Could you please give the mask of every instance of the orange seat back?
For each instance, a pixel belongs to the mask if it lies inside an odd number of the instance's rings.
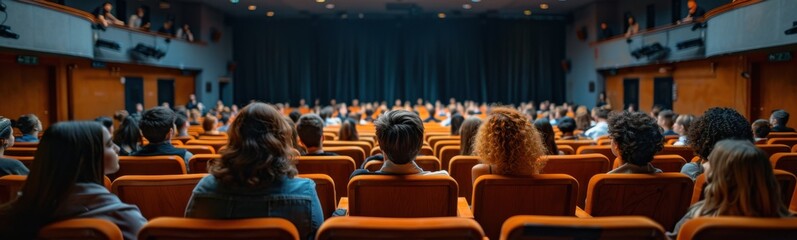
[[[575,150],[579,149],[579,147],[583,146],[587,146],[596,145],[596,142],[591,140],[557,140],[555,141],[556,145],[561,146],[565,145],[570,147]]]
[[[484,240],[484,233],[478,223],[472,219],[452,217],[414,218],[410,219],[370,217],[339,217],[327,220],[321,227],[317,235],[317,240],[355,240],[364,239],[387,240],[421,239],[430,240]]]
[[[430,217],[457,216],[457,182],[448,175],[361,175],[351,179],[348,184],[349,204],[349,215],[354,216],[397,217]]]
[[[532,240],[536,239],[557,240],[587,239],[596,240],[665,240],[666,238],[664,229],[654,221],[646,217],[632,216],[606,217],[583,218],[552,216],[525,216],[522,215],[509,218],[504,224],[501,231],[501,240]]]
[[[349,183],[349,178],[354,170],[356,169],[354,160],[350,157],[346,156],[300,156],[296,165],[297,169],[300,174],[325,174],[331,177],[336,184],[335,187],[337,199],[338,200],[342,197],[347,197],[347,192],[346,183]]]
[[[437,150],[436,146],[437,142],[444,141],[454,141],[459,142],[460,138],[460,136],[458,135],[454,136],[448,135],[445,135],[441,136],[430,136],[427,140],[427,141],[431,147],[432,146],[435,150]]]
[[[797,132],[770,132],[768,135],[769,138],[797,138]]]
[[[201,135],[197,138],[200,140],[204,140],[219,141],[228,141],[228,137],[225,133],[225,135]]]
[[[341,146],[337,147],[325,147],[322,149],[326,152],[330,152],[335,153],[339,155],[352,157],[351,158],[354,160],[357,167],[361,166],[364,161],[366,157],[366,154],[362,148],[358,146]]]
[[[194,189],[199,181],[208,174],[183,174],[181,175],[137,176],[123,176],[113,181],[112,185],[111,192],[118,196],[123,202],[138,206],[143,216],[149,219],[165,216],[178,217],[183,217],[185,212],[186,207]]]
[[[418,154],[419,156],[421,155],[430,156],[434,156],[434,153],[432,148],[428,146],[424,145],[425,146],[422,146]],[[382,153],[381,148],[378,146],[372,149],[370,156],[376,155]]]
[[[336,140],[337,136],[338,135],[328,132],[324,132],[323,135],[324,140],[327,141]]]
[[[572,155],[576,154],[576,152],[571,146],[565,145],[560,145],[562,146],[557,146],[558,150],[564,154],[565,155]]]
[[[797,183],[797,177],[793,174],[783,170],[774,169],[774,175],[780,188],[782,200],[787,207],[794,199],[795,187]],[[695,183],[693,190],[691,203],[693,204],[699,201],[704,199],[704,190],[706,183],[705,174],[701,174],[696,178]]]
[[[221,159],[221,154],[194,154],[189,161],[189,168],[191,173],[208,173],[208,170],[212,161],[217,161]]]
[[[676,172],[676,173],[680,172],[682,167],[686,164],[686,160],[684,160],[681,156],[677,155],[655,155],[653,160],[650,162],[653,166],[665,172]],[[614,159],[614,164],[613,162],[612,170],[622,165],[622,159],[618,157]]]
[[[682,218],[690,205],[694,182],[687,176],[680,173],[660,173],[658,174],[600,174],[595,176],[590,180],[586,200],[586,212],[593,216],[618,216],[633,215],[649,217],[663,226],[665,230],[672,230],[676,222]]]
[[[337,201],[335,189],[335,184],[333,179],[327,175],[323,174],[299,174],[297,177],[310,179],[314,181],[316,186],[316,191],[321,204],[325,219],[329,218],[336,209]]]
[[[227,220],[194,219],[188,218],[163,217],[150,220],[141,230],[138,235],[138,239],[147,240],[199,239],[214,240],[231,239],[235,240],[252,239],[289,240],[299,240],[299,234],[297,229],[290,221],[280,218],[255,218]]]
[[[198,154],[216,154],[217,151],[211,146],[199,145],[178,145],[173,147],[180,149],[184,149],[190,152],[195,155]]]
[[[438,141],[434,143],[436,145],[430,145],[433,146],[434,153],[434,157],[435,156],[439,158],[440,157],[440,153],[443,147],[450,146],[459,146],[460,144],[460,140],[456,139],[458,140],[444,140]]]
[[[687,159],[691,160],[695,155],[694,151],[691,147],[687,146],[674,146],[666,145],[662,148],[663,149],[655,154],[658,155],[678,155],[682,157],[683,159]],[[677,170],[680,171],[680,169]]]
[[[440,171],[440,163],[438,159],[432,156],[417,156],[415,160],[416,164],[420,167],[425,171]],[[377,171],[381,169],[383,165],[383,161],[375,160],[367,162],[364,168],[372,172]]]
[[[774,169],[778,169],[786,171],[791,173],[797,175],[797,153],[778,153],[771,155],[770,160]]]
[[[38,148],[32,147],[10,147],[5,149],[4,154],[4,155],[17,156],[30,156],[30,157],[34,156],[37,149]]]
[[[719,239],[726,240],[759,239],[794,239],[797,234],[797,218],[761,218],[739,217],[705,217],[703,218],[695,218],[685,222],[681,227],[677,239],[680,240],[714,240]]]
[[[121,231],[117,225],[105,219],[93,218],[74,218],[53,223],[45,226],[39,231],[37,239],[48,240],[80,239],[95,240],[122,240],[123,236]]]
[[[552,174],[556,173],[569,175],[575,178],[579,184],[578,192],[579,192],[577,204],[582,207],[584,206],[584,201],[586,197],[587,187],[590,179],[595,175],[605,173],[609,171],[609,159],[602,155],[598,154],[582,154],[580,155],[550,156],[546,156],[547,160],[546,166],[543,168],[542,173]]]
[[[217,152],[224,146],[228,144],[227,140],[190,140],[185,144],[188,145],[192,145],[211,146]]]
[[[499,239],[502,224],[510,217],[517,215],[542,215],[565,216],[574,216],[578,195],[578,184],[575,178],[564,174],[537,174],[532,176],[512,177],[497,175],[484,175],[475,180],[472,202],[472,208],[475,220],[483,227],[487,236],[491,239]]]
[[[436,130],[436,129],[425,128],[424,139],[424,141],[428,143],[431,137],[440,136],[451,136],[450,132],[450,128],[446,129],[445,130],[445,131]]]
[[[460,155],[461,151],[461,146],[457,145],[455,146],[446,146],[442,148],[439,155],[439,159],[441,160],[441,166],[449,166],[451,159],[456,156]]]
[[[576,154],[590,154],[592,153],[604,155],[607,159],[611,160],[616,158],[616,157],[612,151],[611,146],[603,146],[598,145],[594,146],[583,146],[579,148]]]
[[[14,142],[14,145],[11,147],[26,148],[37,148],[39,144],[39,142]]]
[[[765,144],[761,145],[757,145],[755,146],[767,153],[767,157],[771,157],[773,155],[777,153],[787,153],[791,152],[791,148],[789,146],[780,144]]]
[[[172,137],[172,140],[178,140],[182,142],[183,143],[179,145],[184,145],[187,141],[195,139],[193,136],[189,135],[190,136],[176,136]]]
[[[113,180],[119,177],[127,175],[160,175],[183,174],[187,173],[184,160],[180,157],[172,155],[165,156],[119,156],[119,169],[116,173],[107,175]]]
[[[790,148],[795,146],[796,144],[797,146],[797,138],[770,138],[767,142],[767,144],[781,144],[789,146]]]
[[[373,145],[365,141],[324,141],[323,144],[324,148],[329,147],[344,147],[355,146],[359,147],[363,150],[365,154],[370,154],[371,151],[373,147]]]
[[[472,196],[473,185],[472,174],[472,168],[476,165],[480,163],[480,158],[476,156],[467,156],[459,155],[452,158],[449,164],[448,170],[451,177],[455,179],[459,186],[459,197],[465,197],[469,204],[473,202],[471,200]]]
[[[8,175],[0,177],[0,205],[10,202],[16,199],[20,190],[21,190],[25,183],[27,176],[21,175]]]

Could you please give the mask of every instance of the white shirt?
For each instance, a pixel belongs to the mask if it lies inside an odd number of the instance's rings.
[[[602,136],[608,135],[608,123],[605,121],[599,121],[595,126],[587,130],[584,134],[586,136],[594,140]]]
[[[135,15],[131,15],[128,21],[128,27],[133,28],[140,28],[142,23],[142,20],[138,15],[134,14]]]

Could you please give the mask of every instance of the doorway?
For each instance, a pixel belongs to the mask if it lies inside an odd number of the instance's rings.
[[[663,107],[663,109],[667,109],[672,110],[673,104],[673,86],[674,82],[672,77],[655,77],[654,80],[654,105],[659,105]]]
[[[626,109],[632,105],[637,109],[641,109],[639,107],[639,78],[626,78],[623,82],[623,95],[624,109]]]
[[[158,79],[157,84],[157,90],[158,94],[157,96],[158,100],[157,105],[161,105],[164,103],[169,103],[170,108],[174,108],[174,95],[175,89],[174,79]]]
[[[143,78],[139,77],[125,77],[124,91],[125,95],[125,109],[131,114],[136,113],[136,104],[144,104],[144,95]]]

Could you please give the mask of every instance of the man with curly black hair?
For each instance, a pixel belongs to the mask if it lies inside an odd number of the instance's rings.
[[[688,163],[682,167],[681,173],[685,174],[694,180],[698,176],[704,172],[706,167],[709,167],[707,160],[716,143],[722,140],[729,139],[744,140],[752,142],[754,141],[750,122],[742,115],[733,109],[729,108],[712,108],[704,112],[703,116],[694,121],[688,131],[689,145],[702,160],[695,163]]]
[[[657,122],[657,120],[646,114],[641,112],[622,112],[624,113],[614,114],[608,119],[609,129],[609,137],[612,141],[611,148],[614,155],[619,156],[622,163],[621,166],[608,173],[662,173],[660,169],[656,168],[650,163],[653,159],[655,154],[663,149],[663,138],[662,131]]]

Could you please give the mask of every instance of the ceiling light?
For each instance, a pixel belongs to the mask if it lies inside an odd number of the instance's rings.
[[[472,5],[470,4],[464,4],[463,3],[462,8],[468,10],[472,8]]]
[[[327,0],[316,0],[317,3],[323,3]]]
[[[256,10],[257,7],[254,5],[249,5],[248,8],[248,10],[252,11]]]
[[[549,8],[549,5],[544,3],[542,3],[541,5],[540,3],[540,8],[544,10]]]
[[[326,7],[328,9],[334,9],[335,7],[335,5],[330,3],[331,4],[326,4],[325,8]]]
[[[266,14],[266,16],[271,17],[272,17],[276,14],[275,13],[274,11],[268,11]]]
[[[442,12],[437,14],[438,18],[442,19],[446,18],[446,14]]]
[[[481,0],[470,0],[475,3],[481,2]]]
[[[532,14],[532,11],[527,9],[528,10],[524,10],[523,13],[524,15],[529,16]]]
[[[231,3],[235,4],[239,3],[239,0],[230,0]]]
[[[348,14],[344,13],[340,15],[341,19],[348,19]]]
[[[362,13],[359,13],[358,17],[361,19],[362,19],[366,16]]]

